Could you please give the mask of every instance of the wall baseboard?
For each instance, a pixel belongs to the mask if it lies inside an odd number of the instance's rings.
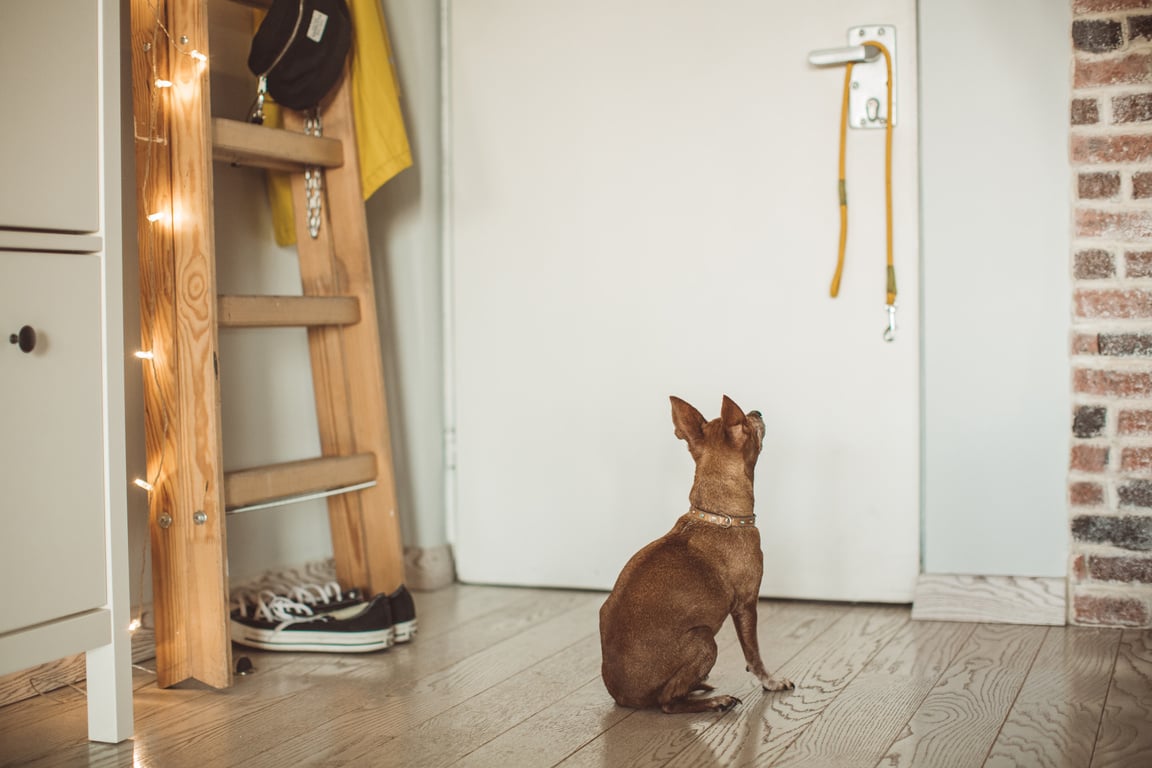
[[[933,620],[1044,625],[1064,625],[1066,621],[1066,580],[1061,578],[958,575],[948,574],[921,574],[915,592],[912,613],[912,620]]]
[[[445,544],[437,547],[426,548],[406,547],[404,553],[406,586],[412,591],[433,591],[449,586],[455,582],[454,561],[450,545]]]

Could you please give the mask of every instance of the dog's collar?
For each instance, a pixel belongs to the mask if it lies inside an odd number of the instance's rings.
[[[755,527],[756,515],[744,516],[733,516],[725,514],[719,514],[706,511],[693,506],[688,513],[692,519],[701,520],[724,528],[739,527]]]

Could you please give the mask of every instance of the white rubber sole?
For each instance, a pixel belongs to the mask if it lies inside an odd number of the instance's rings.
[[[394,643],[402,643],[410,641],[417,634],[417,620],[413,619],[409,621],[398,623],[393,626],[394,638]]]
[[[277,631],[259,629],[231,622],[231,639],[239,644],[264,650],[281,651],[357,653],[385,650],[395,643],[395,634],[392,628],[363,632],[335,632],[292,630]]]

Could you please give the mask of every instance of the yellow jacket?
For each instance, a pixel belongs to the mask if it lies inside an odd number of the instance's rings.
[[[350,58],[350,78],[363,196],[365,200],[391,178],[413,163],[399,102],[399,89],[380,0],[347,0],[353,27],[353,36]],[[281,245],[295,244],[295,228],[289,179],[285,173],[269,172],[268,189],[276,240]],[[282,124],[278,107],[269,100],[265,110],[265,125],[276,126]],[[258,12],[257,24],[264,12]]]

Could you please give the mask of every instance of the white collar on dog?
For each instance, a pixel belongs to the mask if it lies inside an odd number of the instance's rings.
[[[719,514],[705,511],[693,506],[688,513],[693,519],[698,519],[724,528],[739,527],[755,527],[756,515],[744,516],[732,516],[725,514]]]

